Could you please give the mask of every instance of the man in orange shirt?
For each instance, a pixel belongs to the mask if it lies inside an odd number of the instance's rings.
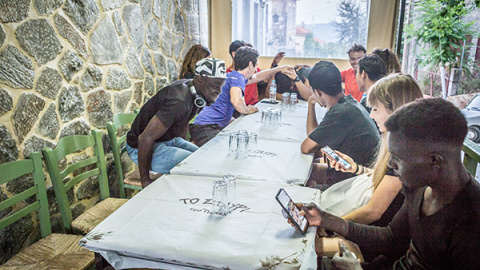
[[[346,52],[349,56],[349,62],[352,68],[342,71],[341,74],[342,81],[345,85],[345,95],[350,95],[359,102],[362,98],[363,92],[360,91],[355,76],[355,72],[358,67],[358,63],[359,59],[363,58],[366,53],[366,49],[361,45],[355,44]]]

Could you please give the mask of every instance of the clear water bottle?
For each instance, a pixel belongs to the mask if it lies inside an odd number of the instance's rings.
[[[270,96],[269,94],[270,101],[271,103],[275,103],[276,99],[276,96],[277,88],[275,80],[273,80],[270,85]]]

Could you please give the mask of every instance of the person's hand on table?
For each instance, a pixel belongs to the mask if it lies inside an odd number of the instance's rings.
[[[339,244],[340,252],[337,252],[332,259],[332,263],[333,269],[348,270],[361,270],[362,268],[360,264],[360,262],[356,257],[354,253],[345,248],[342,249],[342,245],[345,246],[343,241],[341,240],[340,239]]]
[[[251,114],[252,114],[258,111],[258,108],[252,105],[248,105],[247,107],[250,113]]]
[[[300,210],[301,208],[300,215],[301,215],[306,217],[309,223],[309,226],[320,226],[322,220],[321,216],[323,212],[315,203],[310,203],[306,205],[302,203],[296,203],[296,205]],[[288,219],[288,224],[289,222],[293,228],[294,225],[291,219]]]
[[[272,62],[271,68],[272,67],[276,67],[278,65],[285,55],[285,52],[278,52],[276,56],[274,58]]]
[[[344,168],[340,167],[340,163],[334,160],[329,160],[330,162],[330,166],[332,167],[337,171],[339,171],[347,173],[354,173],[357,169],[358,164],[350,157],[347,155],[340,152],[336,150],[334,150],[338,155],[344,159],[351,165],[350,169],[346,170]]]

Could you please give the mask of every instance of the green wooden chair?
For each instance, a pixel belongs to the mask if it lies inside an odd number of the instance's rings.
[[[480,146],[475,143],[469,139],[465,139],[463,144],[462,151],[465,153],[463,163],[468,172],[474,177],[476,176],[476,172],[478,163],[480,163]]]
[[[113,122],[107,122],[107,129],[111,147],[114,159],[115,167],[117,175],[117,182],[119,187],[119,191],[120,197],[125,198],[125,188],[140,190],[142,189],[141,182],[137,179],[124,179],[123,172],[123,168],[121,162],[121,158],[122,154],[126,152],[126,134],[125,134],[117,138],[117,133],[118,129],[133,122],[136,116],[136,113],[116,113],[113,118]]]
[[[73,135],[62,138],[58,143],[54,150],[47,147],[42,150],[46,163],[47,169],[51,179],[62,217],[63,224],[67,232],[76,232],[87,233],[127,201],[126,199],[110,198],[109,188],[103,146],[100,131],[92,130],[91,135]],[[67,192],[80,182],[94,176],[98,177],[101,201],[87,210],[74,220],[67,196]],[[75,152],[93,147],[93,156],[70,165],[62,171],[59,169],[59,162],[68,155]],[[81,173],[73,177],[67,181],[71,174],[79,170],[82,169]]]
[[[61,234],[52,234],[47,197],[41,158],[40,152],[35,152],[30,155],[30,159],[16,161],[0,165],[0,185],[16,180],[20,176],[31,174],[33,175],[33,186],[20,193],[0,202],[0,212],[18,204],[27,205],[14,213],[0,218],[0,230],[38,210],[38,217],[42,239],[21,251],[0,267],[0,269],[85,269],[94,262],[94,253],[82,247],[78,244],[82,236]],[[30,204],[25,200],[32,196],[36,196],[35,201]]]
[[[111,147],[114,159],[115,167],[117,175],[117,181],[119,188],[120,197],[125,198],[125,189],[142,190],[142,186],[138,169],[136,169],[132,172],[124,177],[123,172],[123,167],[121,163],[121,159],[122,155],[126,152],[126,134],[117,137],[118,130],[123,127],[132,123],[138,113],[137,109],[134,113],[118,113],[113,116],[113,121],[107,123],[107,129]],[[161,174],[151,171],[150,176],[152,180],[159,178]]]

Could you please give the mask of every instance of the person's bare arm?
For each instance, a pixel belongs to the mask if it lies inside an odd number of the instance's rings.
[[[313,90],[305,85],[300,79],[299,81],[295,82],[294,83],[303,99],[307,100],[312,96],[313,92]],[[284,73],[285,74],[293,81],[296,79],[297,75],[297,73],[293,70],[294,71],[290,70]]]
[[[259,110],[254,106],[250,105],[246,105],[243,97],[242,96],[242,90],[238,87],[232,87],[230,90],[230,101],[235,109],[242,114],[251,114],[257,111]]]
[[[147,126],[143,132],[139,135],[138,140],[138,157],[139,171],[143,189],[144,188],[153,182],[150,178],[149,171],[151,167],[152,156],[153,152],[153,145],[155,141],[159,138],[167,131],[168,127],[165,127],[158,117],[154,116],[149,122]]]
[[[398,177],[393,176],[385,175],[381,182],[373,194],[372,197],[368,203],[362,207],[344,216],[343,215],[343,219],[352,221],[357,223],[366,224],[370,224],[380,219],[397,195],[399,191],[400,192],[402,185]]]
[[[290,69],[293,69],[293,67],[286,65],[282,66],[281,66],[270,69],[264,70],[257,73],[253,73],[255,74],[248,80],[247,85],[249,84],[256,83],[260,81],[262,81],[270,77],[276,73],[279,72],[285,72]]]
[[[315,105],[317,102],[313,95],[308,99],[308,107],[307,120],[306,124],[307,134],[309,134],[318,126],[318,122],[316,117],[315,106]]]
[[[311,153],[315,153],[320,150],[320,146],[314,141],[308,137],[302,142],[301,147],[301,153],[306,154]]]

